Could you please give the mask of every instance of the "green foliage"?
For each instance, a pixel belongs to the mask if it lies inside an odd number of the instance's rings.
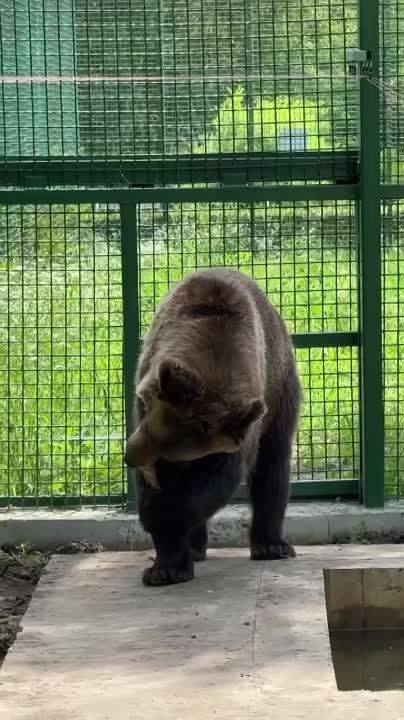
[[[123,418],[122,381],[122,316],[120,255],[113,239],[113,212],[106,218],[112,229],[112,239],[106,244],[103,229],[98,232],[93,226],[94,215],[89,208],[72,206],[48,208],[37,206],[38,232],[35,236],[31,207],[9,215],[11,245],[8,262],[0,262],[0,358],[0,495],[43,495],[66,496],[122,494],[124,479],[122,463]],[[36,239],[36,255],[25,253],[25,220]],[[101,212],[96,222],[102,223]]]
[[[252,0],[234,4],[224,0],[147,0],[147,4],[126,0],[114,16],[104,10],[102,0],[93,0],[90,35],[87,25],[88,0],[77,0],[74,33],[76,41],[75,67],[78,73],[149,76],[181,79],[176,82],[131,83],[93,85],[91,91],[84,83],[77,88],[78,134],[83,154],[131,155],[136,147],[136,154],[174,154],[187,152],[187,148],[208,142],[211,126],[218,114],[218,109],[233,91],[234,82],[231,77],[261,76],[249,94],[259,98],[289,97],[304,98],[304,106],[310,110],[310,104],[321,105],[320,97],[328,102],[334,133],[354,143],[356,112],[355,89],[349,88],[343,76],[346,68],[345,49],[356,45],[358,31],[357,6],[351,2],[340,3],[264,2]],[[309,82],[284,78],[303,75],[316,78]],[[248,92],[248,79],[239,81]],[[330,76],[334,98],[330,103]],[[253,122],[259,125],[260,117],[257,113]],[[108,38],[108,42],[99,43],[99,38]],[[267,78],[277,75],[276,82]]]
[[[99,242],[107,242],[111,247],[120,248],[120,221],[118,213],[108,215],[104,212],[95,212],[91,205],[58,205],[36,206],[28,205],[23,207],[19,206],[6,206],[0,209],[0,260],[27,261],[46,263],[52,258],[56,261],[77,255],[77,246],[86,248],[93,242],[95,233]]]
[[[251,107],[248,106],[245,89],[239,85],[232,94],[228,94],[221,105],[218,114],[212,123],[213,127],[205,143],[195,145],[194,152],[222,153],[257,151],[275,151],[279,149],[279,138],[282,133],[292,134],[294,130],[303,130],[305,135],[304,150],[326,149],[332,146],[331,127],[329,120],[329,108],[318,101],[307,98],[289,96],[263,97],[255,97]]]
[[[0,404],[0,495],[92,496],[121,493],[124,485],[123,464],[122,314],[119,249],[114,239],[115,213],[94,213],[86,206],[63,208],[54,207],[51,219],[46,208],[37,208],[40,232],[35,257],[20,254],[26,219],[11,226],[14,250],[7,261],[0,262],[0,314],[0,384],[2,388]],[[253,276],[280,309],[291,331],[346,330],[356,326],[356,250],[349,224],[341,231],[350,209],[329,203],[304,203],[291,207],[287,203],[270,207],[256,204],[256,227],[266,226],[256,241],[249,206],[210,204],[174,206],[155,225],[156,213],[142,209],[140,296],[142,328],[148,328],[156,304],[172,283],[193,268],[214,265],[236,267]],[[359,429],[356,350],[298,350],[299,366],[305,390],[305,406],[300,425],[297,469],[300,477],[348,478],[358,474]],[[386,249],[384,261],[385,297],[386,492],[393,494],[400,486],[404,469],[400,452],[404,439],[399,410],[403,401],[400,368],[404,366],[404,320],[398,309],[404,283],[404,252],[397,248]],[[306,228],[296,232],[295,217],[306,214]],[[48,252],[50,233],[56,233],[57,242],[52,252]],[[264,244],[271,231],[278,244]],[[323,244],[328,221],[330,225],[327,248]],[[108,243],[104,234],[110,227],[112,234]],[[64,226],[66,211],[70,221]],[[345,236],[345,244],[335,242]]]

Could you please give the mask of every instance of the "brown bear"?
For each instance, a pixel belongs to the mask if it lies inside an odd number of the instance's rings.
[[[137,468],[137,487],[140,519],[146,531],[151,533],[157,556],[152,567],[145,570],[143,580],[146,585],[161,585],[187,581],[194,577],[194,561],[206,559],[207,520],[229,501],[241,480],[248,483],[252,509],[250,537],[251,557],[257,561],[293,557],[295,552],[283,535],[283,524],[289,494],[290,466],[293,439],[297,424],[301,393],[291,340],[280,316],[254,281],[240,272],[221,269],[194,272],[178,284],[164,297],[143,344],[136,375],[135,431],[128,439],[125,460],[128,465]]]

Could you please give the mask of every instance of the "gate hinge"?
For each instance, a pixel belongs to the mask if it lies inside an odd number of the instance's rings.
[[[372,72],[372,66],[371,51],[354,48],[348,48],[346,51],[346,61],[348,65],[348,71],[351,76],[359,77],[362,76],[370,77]]]

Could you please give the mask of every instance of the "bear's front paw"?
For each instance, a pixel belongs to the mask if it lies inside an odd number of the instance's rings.
[[[261,543],[255,543],[251,545],[251,560],[268,560],[287,559],[296,557],[296,553],[292,545],[286,541],[282,541],[274,543],[269,542]]]
[[[173,567],[161,566],[155,563],[152,567],[146,569],[143,574],[143,583],[147,586],[161,586],[186,582],[193,579],[194,575],[193,564],[186,567]]]

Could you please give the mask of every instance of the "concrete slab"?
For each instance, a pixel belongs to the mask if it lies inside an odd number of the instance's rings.
[[[198,566],[194,582],[162,589],[142,587],[140,575],[150,553],[109,553],[54,557],[39,585],[24,620],[24,629],[7,657],[0,675],[0,718],[6,720],[179,720],[237,719],[316,720],[380,720],[383,716],[393,720],[404,719],[404,692],[337,692],[331,658],[324,595],[323,568],[403,567],[403,549],[399,546],[337,546],[300,548],[296,560],[253,564],[244,550],[211,550],[208,562]]]

